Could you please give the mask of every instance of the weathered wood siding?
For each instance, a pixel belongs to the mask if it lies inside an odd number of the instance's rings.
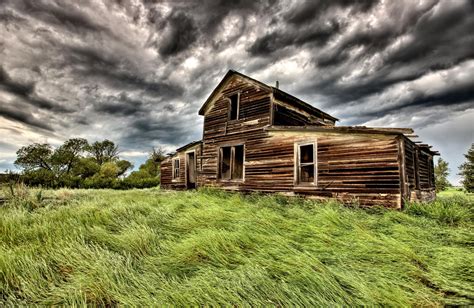
[[[165,159],[161,164],[161,178],[160,183],[161,187],[167,189],[186,189],[185,180],[185,170],[184,166],[185,162],[185,158],[184,153],[178,153],[172,157]],[[172,177],[173,171],[173,167],[172,160],[178,157],[180,161],[179,178],[174,180]]]
[[[433,154],[422,149],[409,139],[404,136],[405,169],[407,188],[405,199],[413,201],[432,201],[435,197],[434,169],[433,162]]]
[[[211,153],[214,153],[214,159],[208,159],[204,164],[205,175],[203,175],[201,184],[246,191],[289,192],[325,197],[333,197],[345,202],[351,202],[356,200],[363,205],[382,205],[392,207],[400,207],[400,192],[397,141],[394,136],[312,133],[287,133],[283,132],[273,133],[260,132],[251,134],[245,138],[239,137],[235,141],[245,140],[245,176],[244,181],[224,181],[216,178],[218,165],[216,153],[220,143],[213,144]],[[317,185],[312,187],[295,185],[295,142],[316,141],[317,147]]]
[[[423,189],[430,189],[434,188],[434,171],[433,173],[434,168],[432,156],[428,153],[420,149],[418,154],[419,160],[419,166],[420,188]]]
[[[292,126],[317,125],[327,125],[322,118],[317,117],[297,108],[283,102],[275,101],[273,105],[273,125]]]
[[[423,198],[422,193],[431,192],[434,186],[434,179],[432,153],[424,151],[401,133],[389,130],[339,129],[333,128],[336,118],[305,104],[293,97],[249,79],[236,75],[220,84],[200,111],[204,118],[202,145],[196,146],[197,186],[216,186],[231,190],[277,192],[335,198],[344,202],[357,202],[364,206],[381,205],[400,209],[404,200],[414,198]],[[302,142],[315,142],[317,154],[316,185],[299,185],[295,179],[297,158],[295,144]],[[222,147],[244,145],[243,180],[227,180],[219,179],[219,149]],[[162,162],[162,187],[174,189],[186,189],[185,157],[190,148],[186,145],[174,156],[180,158],[180,178],[172,180],[172,157]],[[239,110],[237,119],[229,120],[230,101],[229,96],[239,94]],[[304,126],[314,127],[319,126],[317,130],[306,130]],[[281,125],[279,130],[265,127]]]
[[[313,133],[296,133],[274,133],[266,146],[274,152],[269,156],[278,162],[277,167],[272,160],[261,164],[260,174],[272,174],[277,171],[279,182],[285,184],[281,187],[273,182],[274,176],[267,178],[266,182],[269,187],[275,186],[282,190],[292,190],[298,193],[304,193],[322,196],[334,197],[346,202],[357,199],[362,205],[373,205],[377,204],[387,206],[400,207],[400,189],[397,141],[393,136],[373,135],[337,134]],[[313,187],[301,187],[294,184],[295,152],[294,142],[311,141],[316,140],[317,148],[317,185]],[[264,181],[265,177],[256,180]]]
[[[226,145],[245,144],[246,149],[251,148],[267,135],[262,128],[270,124],[271,93],[272,92],[242,78],[234,78],[229,82],[208,112],[205,114],[203,135],[202,154],[200,158],[202,162],[202,168],[198,170],[198,186],[207,185],[218,185],[217,181],[218,165],[218,152],[220,147]],[[233,120],[229,121],[228,117],[229,109],[229,101],[227,97],[236,92],[240,92],[240,104],[238,120]]]
[[[216,138],[257,129],[261,128],[270,123],[270,114],[271,92],[241,78],[235,76],[224,89],[204,117],[204,121],[203,142]],[[229,120],[229,103],[228,96],[236,92],[240,93],[240,103],[238,120]]]
[[[160,172],[161,180],[161,187],[167,189],[186,189],[186,169],[185,165],[186,161],[186,153],[191,151],[195,151],[196,162],[196,175],[198,175],[201,169],[201,165],[202,149],[200,144],[190,147],[176,153],[172,156],[165,159],[161,164],[161,174]],[[180,162],[179,171],[179,179],[172,179],[173,169],[173,165],[172,161],[179,157]]]
[[[419,189],[419,186],[417,176],[417,166],[416,145],[411,141],[407,138],[404,138],[405,152],[405,160],[406,176],[406,180],[408,184],[408,188],[412,191]]]

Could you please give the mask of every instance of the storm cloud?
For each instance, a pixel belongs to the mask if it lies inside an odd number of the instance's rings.
[[[214,1],[88,0],[77,2],[46,0],[3,0],[0,9],[0,157],[1,166],[10,166],[18,147],[39,140],[57,144],[70,137],[83,137],[93,140],[108,138],[118,142],[124,153],[145,153],[154,146],[161,146],[170,151],[186,142],[200,139],[203,119],[197,115],[197,110],[228,70],[232,68],[271,85],[278,79],[282,89],[341,119],[341,125],[363,125],[413,127],[418,131],[421,139],[431,143],[450,163],[453,181],[457,182],[456,169],[463,159],[461,151],[451,149],[467,149],[473,141],[474,101],[474,8],[471,0],[380,1],[376,0],[292,1],[270,0]],[[450,130],[457,135],[447,141]]]

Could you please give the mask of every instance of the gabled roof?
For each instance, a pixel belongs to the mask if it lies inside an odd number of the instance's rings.
[[[176,152],[180,152],[194,146],[202,143],[202,141],[200,140],[196,141],[193,141],[177,149],[176,148]]]
[[[207,108],[212,102],[214,98],[219,92],[221,88],[231,77],[236,75],[257,84],[263,88],[286,100],[311,113],[320,114],[327,118],[337,122],[338,119],[330,115],[295,97],[277,88],[268,85],[241,73],[231,69],[226,74],[207,99],[199,111],[199,115],[204,115]]]

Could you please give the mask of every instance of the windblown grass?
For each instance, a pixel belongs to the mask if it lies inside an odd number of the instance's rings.
[[[29,206],[25,200],[12,200],[0,207],[0,305],[117,305],[216,305],[220,304],[239,305],[330,306],[379,305],[402,306],[410,305],[431,306],[474,303],[473,200],[466,197],[442,198],[430,205],[411,204],[404,212],[383,209],[369,210],[345,207],[333,202],[323,203],[275,196],[231,194],[212,190],[173,192],[152,189],[124,191],[72,190],[46,191],[39,202],[35,200],[37,192],[30,193],[36,206]]]

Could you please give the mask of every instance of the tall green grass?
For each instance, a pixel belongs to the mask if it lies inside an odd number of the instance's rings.
[[[29,193],[35,206],[28,206],[28,200],[12,200],[0,206],[0,305],[174,305],[232,305],[339,306],[374,305],[405,306],[409,305],[430,306],[474,303],[473,200],[465,197],[443,198],[432,204],[411,204],[403,211],[348,208],[333,202],[319,203],[302,199],[289,199],[279,196],[233,194],[212,190],[174,192],[152,189],[124,191],[65,190],[41,192],[41,201],[37,200],[37,190]]]

